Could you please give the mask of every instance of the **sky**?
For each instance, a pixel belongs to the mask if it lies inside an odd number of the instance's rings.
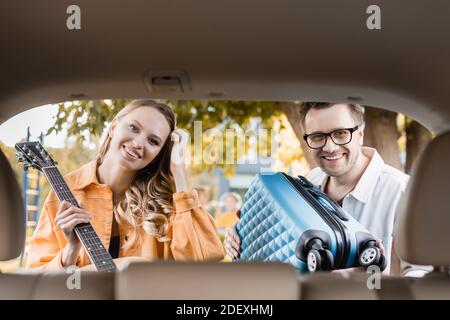
[[[22,139],[26,138],[27,128],[30,125],[31,136],[32,140],[37,140],[41,132],[45,133],[54,123],[58,108],[58,105],[45,105],[28,110],[17,115],[0,125],[0,141],[1,141],[8,146],[12,146]],[[44,142],[47,147],[61,148],[64,147],[66,137],[66,133],[64,131],[57,134],[53,133],[48,136],[44,136]]]

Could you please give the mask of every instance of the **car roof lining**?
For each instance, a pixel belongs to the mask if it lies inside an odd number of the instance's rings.
[[[72,0],[30,2],[19,0],[1,2],[0,41],[7,43],[0,52],[2,75],[0,79],[0,121],[3,122],[17,113],[36,106],[64,101],[106,98],[139,98],[144,97],[178,99],[261,100],[283,101],[292,100],[355,102],[401,112],[417,120],[437,134],[450,129],[450,108],[448,104],[448,89],[450,85],[450,42],[446,41],[450,32],[450,1],[435,0],[432,5],[426,1],[378,1],[382,14],[382,30],[369,30],[365,27],[367,7],[372,3],[366,0],[339,2],[328,0],[305,1],[233,0],[222,3],[200,0],[193,2],[174,0],[129,1],[125,7],[121,0],[76,1],[81,8],[82,30],[70,31],[65,28],[66,9]],[[145,81],[148,71],[171,74],[174,70],[186,75],[182,94],[155,93],[148,89]]]

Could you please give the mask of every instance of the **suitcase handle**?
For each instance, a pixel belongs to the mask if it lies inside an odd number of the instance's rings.
[[[332,199],[327,196],[320,188],[320,187],[313,184],[307,179],[299,174],[298,178],[303,185],[307,190],[309,192],[315,197],[316,197],[321,205],[334,213],[339,219],[344,221],[348,221],[349,219],[345,213],[339,205]]]
[[[316,193],[316,196],[320,204],[322,205],[331,211],[340,219],[344,221],[348,221],[349,220],[345,213],[344,212],[337,203],[333,200],[320,194]]]

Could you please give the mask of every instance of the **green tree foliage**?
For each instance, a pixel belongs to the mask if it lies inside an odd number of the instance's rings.
[[[203,100],[182,100],[172,101],[164,101],[172,105],[177,116],[177,127],[187,129],[194,138],[194,121],[201,121],[203,133],[213,128],[241,130],[245,130],[249,127],[251,119],[260,118],[260,126],[268,129],[273,128],[275,122],[285,114],[301,145],[302,151],[302,157],[305,157],[310,167],[316,166],[308,149],[304,144],[302,138],[303,134],[297,109],[298,105],[293,102],[283,102],[229,101]],[[102,133],[105,127],[117,113],[121,109],[132,100],[114,100],[79,101],[59,104],[59,111],[54,127],[50,128],[48,133],[61,131],[66,126],[69,136],[75,136],[79,140],[98,138]],[[407,128],[412,132],[418,125],[413,121],[405,127],[399,128],[396,120],[397,114],[389,111],[366,107],[366,128],[365,145],[377,148],[387,163],[399,168],[401,167],[398,144],[398,139]],[[407,152],[408,163],[406,169],[410,168],[412,162],[417,154],[430,139],[426,129],[420,127],[424,133],[420,134],[408,135],[409,146]],[[219,151],[221,143],[227,151],[232,145],[236,147],[243,142],[236,140],[232,143],[223,136],[223,141],[209,134],[204,134],[202,141],[203,150],[212,150],[215,145]],[[235,165],[231,164],[212,164],[203,163],[191,166],[194,172],[209,170],[215,167],[222,167],[228,177],[233,174]],[[251,148],[249,141],[245,141],[244,146],[247,151]],[[220,157],[224,155],[211,153],[214,157]],[[191,147],[191,157],[195,156],[194,151]],[[414,148],[415,144],[420,144],[420,148]],[[266,141],[269,145],[270,150],[270,141]],[[233,155],[235,160],[238,155]]]
[[[48,129],[47,135],[53,132],[59,133],[63,128],[67,128],[68,137],[76,137],[79,141],[83,141],[90,135],[97,136],[101,135],[105,126],[130,100],[114,100],[110,104],[108,100],[91,100],[87,101],[79,101],[62,103],[58,104],[58,111],[54,126]]]
[[[220,124],[231,127],[234,123],[242,127],[248,125],[250,118],[259,117],[267,128],[273,125],[274,117],[282,114],[282,111],[276,102],[232,101],[192,100],[184,100],[170,101],[163,101],[167,102],[174,107],[174,111],[177,116],[177,121],[178,127],[186,129],[190,131],[193,130],[194,121],[202,121],[204,129],[212,128]],[[65,126],[68,131],[68,136],[75,136],[82,140],[86,138],[86,133],[96,136],[101,135],[106,124],[111,121],[116,114],[131,100],[121,99],[123,100],[102,100],[78,101],[58,104],[58,114],[54,126],[48,130],[47,134],[61,131]]]
[[[177,118],[177,126],[189,131],[194,139],[195,121],[201,121],[201,128],[202,132],[218,127],[223,133],[221,138],[217,137],[212,133],[203,135],[202,144],[204,150],[211,149],[211,144],[223,144],[228,149],[241,143],[240,139],[231,140],[226,138],[229,134],[225,133],[225,129],[245,132],[250,125],[251,120],[257,118],[260,122],[260,127],[269,129],[273,127],[274,123],[283,113],[277,102],[227,101],[197,100],[179,100],[175,101],[164,101],[172,106]],[[98,100],[94,101],[78,101],[59,104],[58,114],[54,126],[48,130],[47,134],[60,131],[67,127],[68,136],[76,136],[79,141],[94,137],[99,137],[106,126],[113,118],[130,100]],[[193,166],[194,171],[210,170],[215,167],[222,167],[227,175],[233,174],[235,164],[207,164],[203,163]],[[257,151],[267,154],[267,149],[270,149],[270,141],[264,141],[267,145],[266,149]],[[251,147],[246,140],[245,145],[246,151]],[[235,161],[238,155],[235,151],[233,155]],[[191,157],[194,157],[194,151],[191,147]],[[215,157],[224,156],[215,153]],[[253,135],[259,135],[256,131]],[[191,143],[195,142],[191,138]]]

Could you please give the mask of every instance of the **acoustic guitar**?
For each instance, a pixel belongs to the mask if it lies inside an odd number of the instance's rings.
[[[39,142],[29,142],[25,143],[17,143],[15,147],[17,151],[16,155],[25,170],[31,167],[43,172],[60,202],[66,201],[79,208],[81,208],[57,167],[57,163],[48,153]],[[125,268],[127,264],[133,261],[149,261],[141,257],[128,257],[113,259],[90,223],[83,223],[75,226],[74,231],[80,240],[84,248],[92,263],[80,269],[84,271],[98,271],[111,272]]]

